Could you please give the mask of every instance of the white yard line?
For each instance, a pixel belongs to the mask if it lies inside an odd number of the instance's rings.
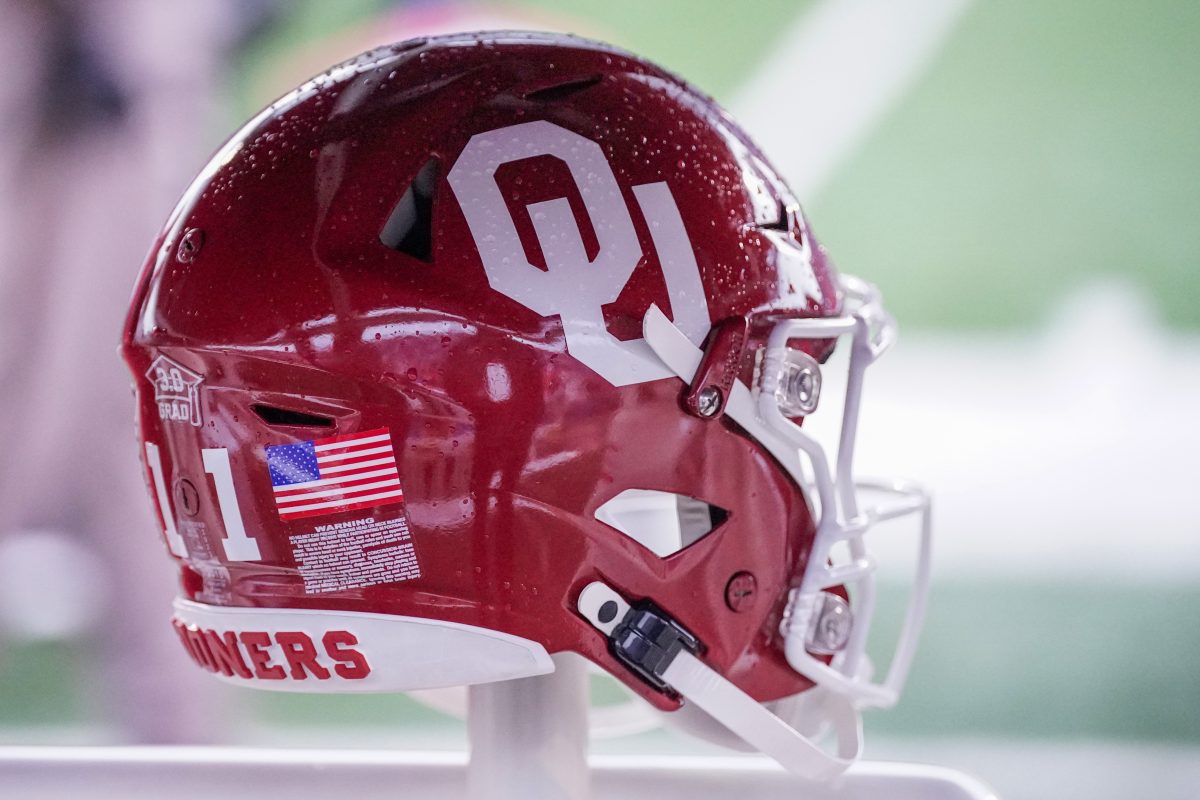
[[[801,200],[810,202],[845,158],[856,148],[927,68],[971,0],[822,0],[793,25],[759,69],[757,76],[729,103],[732,111],[781,171]]]

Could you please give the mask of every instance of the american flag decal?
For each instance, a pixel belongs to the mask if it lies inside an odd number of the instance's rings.
[[[399,503],[404,501],[389,429],[379,428],[364,432],[265,448],[279,517],[286,520]]]

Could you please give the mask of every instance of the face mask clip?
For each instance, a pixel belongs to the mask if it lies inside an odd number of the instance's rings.
[[[683,400],[684,407],[692,415],[708,420],[716,419],[723,415],[733,384],[737,379],[742,366],[750,321],[744,316],[729,318],[716,326],[712,332],[700,366],[688,387]]]

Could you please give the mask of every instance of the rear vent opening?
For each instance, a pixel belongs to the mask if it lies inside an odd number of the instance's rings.
[[[557,101],[594,86],[603,79],[603,75],[592,75],[586,77],[574,78],[558,83],[542,87],[525,92],[523,96],[526,100],[541,102]]]
[[[722,508],[687,496],[657,490],[627,489],[603,504],[594,514],[598,520],[620,531],[662,557],[667,557],[693,544],[719,528],[729,518],[729,512]]]
[[[438,162],[431,158],[425,163],[392,211],[379,236],[381,242],[389,248],[429,263],[432,256],[432,217],[433,197],[438,175]]]
[[[791,230],[791,222],[793,217],[788,206],[781,200],[778,204],[777,219],[757,223],[754,227],[761,230],[771,230],[780,231],[785,233]]]
[[[275,426],[332,427],[334,422],[332,418],[314,414],[261,404],[256,404],[251,407],[253,412],[267,424]]]

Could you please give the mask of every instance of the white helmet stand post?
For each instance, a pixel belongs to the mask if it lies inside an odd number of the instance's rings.
[[[570,655],[554,657],[556,671],[547,675],[470,687],[468,705],[469,760],[467,782],[469,800],[625,800],[631,797],[653,797],[657,800],[727,800],[744,797],[766,800],[996,800],[996,795],[980,782],[953,770],[921,765],[861,762],[834,784],[814,784],[797,779],[763,757],[736,756],[598,756],[588,759],[588,674],[586,661]]]
[[[131,797],[169,797],[173,800],[211,800],[215,798],[287,797],[291,800],[323,800],[335,796],[421,800],[612,800],[647,797],[668,800],[998,800],[986,786],[955,770],[920,765],[859,762],[834,784],[815,784],[798,779],[764,757],[743,756],[587,755],[587,667],[579,658],[555,658],[556,672],[543,676],[474,687],[469,690],[470,759],[465,753],[151,746],[135,747],[0,747],[0,796],[6,800],[127,800]]]
[[[585,800],[589,797],[587,664],[581,657],[555,655],[555,671],[545,675],[468,687],[467,721],[470,750],[467,774],[470,800],[529,800],[533,798],[554,798],[558,800]]]

